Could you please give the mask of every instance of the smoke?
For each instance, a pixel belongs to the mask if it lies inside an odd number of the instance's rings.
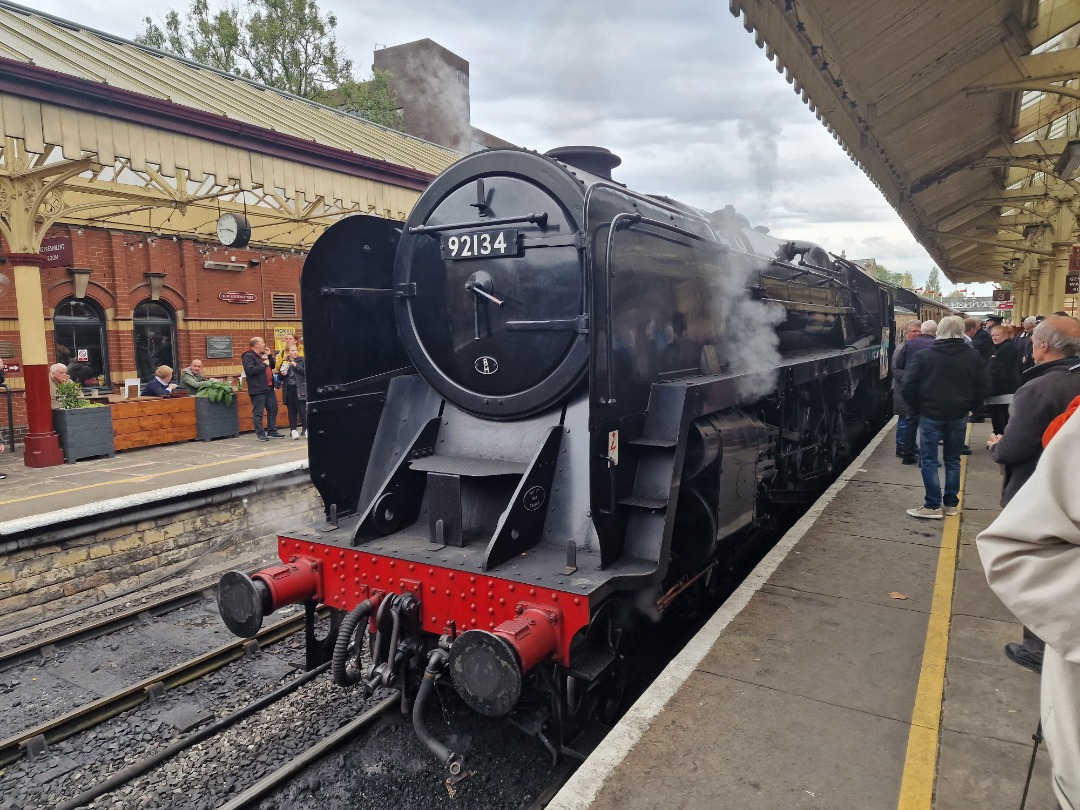
[[[774,392],[777,385],[779,363],[782,359],[776,327],[785,320],[786,312],[780,305],[765,303],[752,297],[747,287],[756,283],[761,260],[739,253],[722,253],[717,258],[716,271],[713,276],[712,318],[719,334],[726,335],[721,348],[723,365],[727,372],[737,375],[736,386],[741,402],[751,402]],[[724,242],[723,234],[738,224],[734,219],[740,217],[730,208],[709,215]]]
[[[737,135],[746,148],[752,173],[753,185],[759,196],[759,210],[763,216],[769,211],[778,173],[778,144],[776,139],[778,129],[774,122],[766,118],[743,118],[738,121],[736,128]]]

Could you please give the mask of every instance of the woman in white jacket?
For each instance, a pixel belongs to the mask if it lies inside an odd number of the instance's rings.
[[[1062,810],[1080,810],[1080,490],[1076,484],[1080,467],[1080,416],[1073,414],[1048,443],[1032,476],[987,529],[976,540],[989,585],[1004,604],[1028,627],[1046,642],[1041,685],[1041,715],[1044,738],[1052,761],[1054,791]]]

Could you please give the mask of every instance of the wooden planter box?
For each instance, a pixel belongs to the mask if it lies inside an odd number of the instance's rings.
[[[114,415],[112,421],[116,450],[122,450],[194,440],[197,436],[194,397],[172,398],[142,398],[114,403],[111,407]]]
[[[208,441],[219,438],[236,437],[240,434],[237,400],[234,396],[233,405],[227,406],[222,403],[215,403],[207,399],[196,396],[192,398],[195,404],[197,438],[203,441]]]
[[[53,425],[59,437],[66,463],[73,463],[82,459],[101,456],[115,457],[115,450],[111,406],[69,409],[53,409]]]

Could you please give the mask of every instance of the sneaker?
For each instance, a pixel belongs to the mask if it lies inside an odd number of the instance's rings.
[[[914,465],[919,463],[919,459],[914,456],[902,456],[902,464],[907,465]]]
[[[296,429],[292,429],[290,433],[291,437],[294,441],[298,439],[300,434],[299,433]]]
[[[264,434],[259,434],[261,435],[257,435],[258,442],[259,441],[269,441],[269,437],[268,436]]]
[[[907,509],[906,512],[910,516],[927,519],[942,519],[942,511],[940,507],[935,508],[922,507],[918,508],[912,509]]]
[[[1043,654],[1039,652],[1033,652],[1020,643],[1009,643],[1004,646],[1004,653],[1011,661],[1032,671],[1037,673],[1041,673],[1043,661]]]
[[[956,516],[960,514],[960,510],[958,506],[944,506],[944,515],[948,517],[952,516]]]
[[[266,435],[273,439],[282,439],[286,438],[275,430],[273,433],[267,433]]]

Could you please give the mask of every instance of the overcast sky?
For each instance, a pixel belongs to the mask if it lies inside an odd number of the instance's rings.
[[[473,125],[519,145],[542,151],[561,145],[592,144],[607,147],[623,158],[615,177],[637,191],[665,194],[710,211],[730,205],[778,237],[810,240],[855,259],[874,258],[892,271],[910,271],[921,285],[934,264],[868,178],[847,157],[729,11],[727,0],[679,0],[675,4],[641,0],[518,3],[505,0],[461,0],[456,3],[410,0],[321,0],[320,6],[338,17],[337,40],[363,76],[369,75],[374,48],[429,38],[469,61]],[[142,16],[162,18],[170,7],[186,12],[187,2],[102,3],[97,0],[39,0],[26,6],[129,39],[143,31]],[[942,278],[945,293],[952,286]]]

